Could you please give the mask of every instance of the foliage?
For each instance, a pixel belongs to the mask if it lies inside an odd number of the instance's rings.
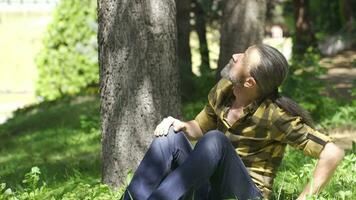
[[[342,14],[340,6],[340,0],[328,1],[319,0],[309,1],[309,12],[311,16],[313,22],[313,26],[314,28],[317,32],[317,36],[320,35],[320,36],[326,33],[334,33],[341,29],[343,24],[342,23]],[[321,13],[320,10],[324,10]]]
[[[77,1],[73,0],[62,0],[54,12],[52,22],[49,24],[48,29],[43,41],[43,48],[40,52],[36,60],[38,68],[39,75],[36,87],[36,93],[46,99],[54,99],[62,96],[65,94],[73,94],[77,93],[83,88],[89,85],[98,84],[98,78],[97,39],[97,28],[96,1],[92,0]]]
[[[320,56],[317,52],[316,54],[314,49],[309,48],[307,52],[303,55],[294,56],[291,62],[290,69],[290,73],[285,82],[282,86],[282,94],[293,99],[310,112],[313,118],[318,122],[322,119],[330,117],[330,113],[335,113],[339,107],[345,104],[342,102],[337,102],[336,100],[329,97],[325,96],[325,83],[321,82],[317,77],[326,73],[326,69],[319,65]]]
[[[194,77],[194,82],[196,90],[196,92],[190,96],[190,101],[184,102],[183,111],[183,119],[186,120],[192,120],[201,110],[204,106],[204,105],[207,101],[207,96],[210,90],[215,84],[215,76],[216,70],[212,70],[210,71],[205,73],[198,77]]]
[[[195,0],[195,2],[199,4],[203,10],[204,12],[205,18],[208,24],[212,26],[216,25],[218,20],[219,20],[222,15],[223,3],[223,1],[219,0]]]
[[[33,167],[30,172],[26,174],[23,183],[31,183],[20,188],[13,190],[7,187],[5,183],[1,183],[0,188],[0,200],[34,200],[47,199],[76,200],[78,199],[89,200],[93,199],[98,200],[105,200],[118,199],[123,192],[123,190],[119,190],[115,191],[111,189],[105,184],[101,184],[99,179],[93,181],[85,180],[79,172],[73,177],[71,177],[67,184],[62,188],[56,189],[50,188],[45,184],[39,185],[40,177],[40,169],[37,167]]]
[[[73,99],[69,99],[65,101],[45,102],[30,109],[26,107],[23,112],[18,111],[16,115],[6,123],[0,126],[0,178],[8,181],[5,182],[11,187],[16,186],[18,180],[33,166],[37,166],[42,169],[42,175],[46,182],[60,184],[75,173],[76,170],[88,177],[100,177],[100,142],[99,109],[99,101],[97,96],[78,96]]]
[[[313,180],[308,180],[312,175],[313,170],[316,165],[316,160],[312,160],[311,158],[305,156],[299,151],[293,149],[287,148],[286,154],[280,167],[276,177],[273,189],[273,199],[283,199],[287,200],[292,199],[296,199],[308,181],[312,181]],[[326,199],[354,199],[356,196],[356,188],[352,186],[355,184],[356,176],[356,155],[354,150],[349,152],[348,152],[344,159],[336,171],[331,180],[321,193],[308,198],[309,199],[323,200]]]
[[[100,138],[99,101],[98,97],[90,98],[83,96],[58,101],[44,102],[39,105],[19,110],[15,116],[4,125],[0,125],[0,149],[0,200],[11,199],[99,199],[118,199],[131,179],[132,173],[128,177],[125,185],[117,190],[112,190],[106,185],[100,183]],[[288,149],[276,179],[273,193],[275,199],[294,199],[307,180],[307,178],[315,164],[311,159],[304,156],[299,152]],[[355,149],[353,152],[349,152],[331,182],[317,199],[352,199],[356,194],[352,186],[355,182]],[[184,117],[194,117],[207,100],[205,95],[202,99],[184,106]],[[207,93],[211,86],[207,87],[203,93]],[[20,184],[22,179],[25,174],[24,181]]]
[[[351,126],[355,124],[356,118],[356,101],[352,101],[349,105],[338,107],[335,113],[329,117],[324,120],[321,121],[321,126],[331,128],[339,126],[351,125]]]
[[[290,68],[290,74],[285,82],[282,86],[282,93],[283,95],[291,98],[297,102],[304,108],[310,112],[318,127],[329,128],[333,128],[337,126],[346,126],[353,125],[356,120],[356,100],[345,102],[326,96],[326,91],[325,82],[322,82],[318,77],[326,73],[326,68],[322,67],[319,62],[321,56],[311,48],[303,55],[296,55],[292,58]],[[352,96],[355,90],[349,90]]]

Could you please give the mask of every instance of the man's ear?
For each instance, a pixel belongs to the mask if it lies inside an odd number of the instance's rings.
[[[253,77],[250,77],[246,78],[246,79],[244,83],[244,87],[248,88],[252,88],[256,86],[257,84],[254,78]]]

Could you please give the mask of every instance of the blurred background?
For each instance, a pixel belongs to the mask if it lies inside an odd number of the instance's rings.
[[[83,1],[83,8],[77,7],[75,2],[56,0],[0,0],[0,7],[0,42],[1,46],[0,63],[0,123],[5,122],[7,118],[11,116],[12,111],[30,104],[61,97],[65,95],[78,93],[83,89],[98,85],[97,54],[96,34],[97,32],[96,5],[95,1]],[[317,62],[328,71],[318,78],[334,83],[327,92],[334,97],[343,98],[350,98],[353,81],[355,77],[355,53],[353,49],[355,41],[354,12],[355,2],[350,0],[324,1],[319,0],[311,1],[299,1],[305,3],[296,4],[297,1],[285,0],[268,0],[266,14],[263,43],[269,44],[279,49],[291,63],[293,45],[295,49],[295,56],[302,55],[306,52],[313,53],[319,56]],[[222,0],[194,0],[190,2],[189,13],[190,26],[187,30],[189,34],[191,69],[195,77],[205,76],[216,69],[219,56],[220,27],[222,14]],[[296,19],[296,9],[305,10],[305,14]],[[183,94],[183,101],[193,101],[190,99]],[[335,87],[341,89],[338,91],[332,91]],[[298,47],[301,51],[297,52]]]
[[[2,123],[10,116],[12,111],[29,104],[34,103],[39,100],[36,96],[35,91],[35,83],[38,77],[38,72],[35,60],[36,56],[39,52],[43,37],[47,28],[48,23],[50,22],[53,10],[58,3],[58,0],[40,0],[36,1],[26,0],[22,1],[18,0],[2,0],[0,3],[0,44],[1,48],[0,59],[0,108],[0,123]]]
[[[97,34],[97,1],[91,0],[0,0],[0,125],[0,184],[0,199],[15,197],[22,199],[30,198],[31,193],[41,199],[52,197],[56,199],[82,199],[89,194],[90,199],[113,199],[119,195],[100,183],[100,125],[98,88],[99,78]],[[348,157],[333,181],[323,194],[326,199],[332,198],[336,195],[340,199],[355,199],[356,161],[355,151],[356,125],[356,24],[355,19],[356,2],[352,0],[266,0],[267,7],[263,27],[263,43],[269,44],[280,50],[290,62],[290,75],[281,90],[283,94],[294,99],[311,113],[319,129],[334,137],[338,144],[348,150]],[[220,34],[224,0],[191,0],[186,3],[184,12],[188,12],[188,18],[183,18],[178,8],[177,23],[187,20],[188,26],[185,30],[188,36],[189,44],[184,58],[187,62],[178,66],[187,68],[182,84],[183,119],[192,119],[205,104],[208,91],[215,84],[218,65],[221,38]],[[306,179],[305,174],[311,174],[309,168],[314,162],[298,153],[287,151],[287,162],[283,164],[274,189],[274,199],[291,199],[295,198]]]

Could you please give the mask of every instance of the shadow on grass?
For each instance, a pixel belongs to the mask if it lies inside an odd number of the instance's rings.
[[[6,182],[8,186],[12,186],[21,187],[21,181],[26,173],[34,166],[38,166],[42,170],[41,179],[46,181],[49,186],[59,184],[77,173],[90,177],[100,178],[100,145],[99,100],[97,97],[77,97],[66,101],[48,102],[22,110],[17,112],[16,115],[5,124],[0,127],[0,182]]]

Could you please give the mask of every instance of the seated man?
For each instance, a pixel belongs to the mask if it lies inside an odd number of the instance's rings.
[[[125,192],[124,199],[144,200],[149,199],[161,200],[165,199],[170,200],[182,199],[188,191],[195,190],[195,199],[237,199],[241,200],[250,199],[268,199],[271,193],[273,181],[283,156],[287,144],[302,150],[305,154],[319,159],[312,177],[313,181],[305,187],[298,199],[305,199],[308,194],[317,194],[330,178],[337,166],[344,156],[344,151],[333,144],[329,137],[313,129],[310,116],[292,100],[279,95],[278,88],[286,78],[288,70],[288,64],[284,56],[275,48],[262,44],[249,47],[244,53],[232,55],[231,59],[221,72],[222,79],[212,88],[208,96],[208,102],[200,113],[193,120],[185,122],[169,117],[165,118],[156,128],[154,133],[157,137],[153,141],[135,173],[131,182]],[[198,141],[193,149],[187,138]]]

